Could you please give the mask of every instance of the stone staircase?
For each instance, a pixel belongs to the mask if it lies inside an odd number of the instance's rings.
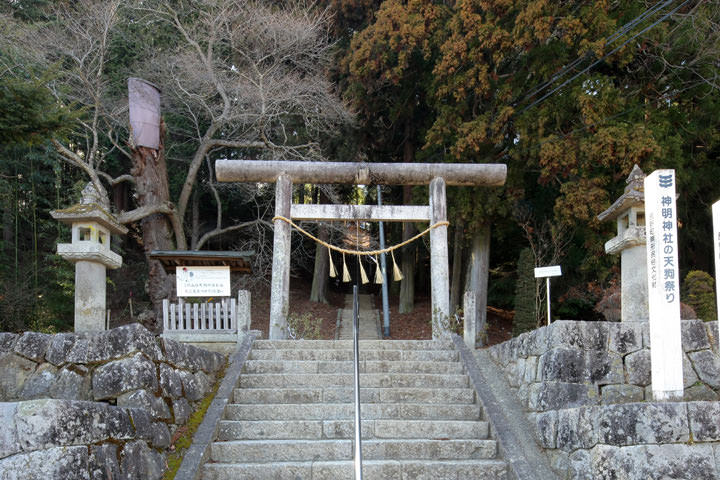
[[[353,357],[351,341],[274,341],[260,340],[255,342],[231,404],[227,405],[202,473],[204,480],[253,479],[334,480],[353,478]],[[496,441],[489,436],[489,427],[455,350],[450,342],[426,341],[386,341],[360,341],[360,350],[363,475],[366,480],[383,479],[508,479],[507,464],[498,458]]]

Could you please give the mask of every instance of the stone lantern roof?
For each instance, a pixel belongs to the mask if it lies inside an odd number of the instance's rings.
[[[75,223],[88,222],[94,222],[99,224],[113,234],[123,235],[127,233],[128,229],[117,222],[113,215],[109,213],[109,208],[98,194],[90,182],[83,190],[81,203],[77,204],[65,209],[54,210],[50,212],[53,218],[63,223],[71,225]]]
[[[613,221],[633,207],[644,207],[644,179],[646,175],[636,164],[633,169],[626,180],[626,186],[624,192],[609,208],[598,215],[598,220],[603,221]]]

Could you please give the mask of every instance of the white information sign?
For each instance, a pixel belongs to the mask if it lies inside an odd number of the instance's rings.
[[[712,205],[713,225],[713,238],[715,262],[715,271],[716,279],[715,277],[716,293],[717,317],[720,321],[720,201],[718,201]]]
[[[651,352],[651,375],[653,394],[656,400],[663,400],[683,397],[683,372],[681,335],[678,251],[675,170],[657,170],[644,179],[646,226],[649,321]]]
[[[562,276],[561,270],[561,266],[557,265],[556,266],[538,267],[534,269],[535,278],[541,278],[558,276]]]
[[[177,266],[176,271],[177,297],[230,297],[230,270],[229,266],[206,267],[188,267]]]

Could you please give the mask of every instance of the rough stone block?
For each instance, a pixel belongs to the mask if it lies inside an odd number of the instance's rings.
[[[6,332],[0,332],[0,353],[6,353],[14,351],[14,346],[18,338],[17,334]]]
[[[570,455],[568,462],[568,467],[567,474],[569,479],[574,480],[597,480],[590,471],[591,457],[590,451],[586,450],[577,450]]]
[[[46,480],[51,479],[74,480],[88,480],[88,448],[84,446],[75,446],[73,447],[56,447],[24,454],[20,454],[0,460],[0,473],[2,480]]]
[[[683,382],[684,388],[688,388],[698,383],[699,379],[687,354],[683,354]]]
[[[642,402],[644,399],[644,388],[636,385],[619,384],[617,385],[606,385],[601,388],[602,404],[614,404],[638,402]]]
[[[150,440],[152,437],[152,427],[153,419],[148,409],[142,408],[135,408],[129,407],[127,410],[135,430],[135,439],[142,440]]]
[[[556,437],[557,439],[557,429],[558,415],[557,411],[553,410],[551,411],[539,413],[535,415],[535,422],[536,430],[540,444],[543,448],[552,449],[557,448]]]
[[[158,387],[158,380],[155,365],[142,354],[138,353],[132,357],[111,362],[97,368],[93,374],[92,381],[93,395],[96,400],[116,397],[126,392],[146,388],[154,392]]]
[[[153,360],[162,360],[162,353],[155,336],[141,325],[137,323],[123,326],[107,331],[89,334],[83,334],[76,337],[73,345],[63,347],[70,349],[66,356],[67,363],[75,363],[86,364],[101,363],[130,355],[134,353],[141,352]],[[66,341],[71,341],[70,337]]]
[[[120,479],[121,475],[120,466],[118,460],[118,447],[114,444],[105,444],[92,446],[89,459],[89,480],[105,480]]]
[[[682,343],[683,351],[686,352],[709,349],[710,345],[706,329],[703,320],[683,320],[681,323]]]
[[[606,322],[594,322],[572,321],[561,320],[553,322],[548,328],[547,339],[548,347],[566,348],[588,350],[606,350],[608,342],[608,326]]]
[[[61,369],[56,378],[55,382],[50,389],[50,397],[57,399],[80,400],[93,400],[91,389],[91,376],[86,372],[82,372],[82,369],[74,366]]]
[[[695,371],[702,382],[715,389],[720,388],[720,360],[717,355],[710,350],[701,350],[703,351],[691,352],[688,354],[693,365]]]
[[[0,429],[0,459],[1,459],[20,451],[15,424],[15,416],[18,404],[14,402],[0,402],[0,425],[3,425]]]
[[[192,409],[188,401],[184,398],[180,398],[173,400],[172,408],[174,417],[174,423],[177,425],[182,425],[186,424],[192,413]]]
[[[10,401],[20,399],[21,392],[24,384],[27,379],[35,370],[37,366],[35,362],[11,353],[0,354],[0,372],[3,372],[0,376],[0,401]]]
[[[147,390],[142,389],[131,392],[128,392],[117,397],[117,405],[121,407],[130,408],[139,408],[147,410],[154,418],[159,419],[167,420],[171,419],[171,414],[168,406],[161,397],[157,397]]]
[[[537,377],[538,365],[538,357],[532,356],[526,359],[525,363],[524,374],[522,380],[523,383],[527,384],[535,382]]]
[[[159,364],[159,380],[163,396],[175,399],[182,396],[182,382],[175,369],[164,363]]]
[[[198,372],[194,374],[185,371],[178,372],[182,382],[184,395],[188,400],[192,402],[201,400],[209,392],[212,385],[208,376],[202,372]]]
[[[547,452],[550,462],[550,467],[556,472],[560,472],[561,478],[565,478],[566,475],[569,468],[569,459],[570,455],[566,452],[561,450],[553,450]]]
[[[154,334],[138,323],[122,326],[93,336],[93,344],[98,346],[97,351],[102,353],[102,357],[97,361],[103,361],[120,358],[135,352],[142,352],[152,360],[157,361],[162,359],[162,353],[158,345],[158,341]]]
[[[539,362],[540,380],[547,381],[556,381],[576,383],[582,382],[585,378],[585,359],[584,352],[578,349],[558,348],[554,348],[540,357]]]
[[[683,395],[683,400],[688,401],[716,401],[719,399],[718,395],[714,390],[710,389],[707,385],[701,383],[685,389]]]
[[[541,382],[530,385],[528,392],[528,408],[532,411],[543,411],[577,407],[586,405],[590,405],[598,403],[599,397],[596,386],[576,383],[548,382]]]
[[[557,428],[557,448],[569,452],[579,449],[589,449],[597,443],[597,433],[593,427],[593,417],[595,410],[591,407],[585,408],[571,408],[558,411]]]
[[[125,444],[121,453],[121,467],[123,478],[134,479],[153,480],[157,480],[161,478],[164,470],[164,461],[162,455],[148,447],[146,443],[142,441],[136,441]]]
[[[641,325],[636,322],[622,322],[620,323],[609,324],[609,351],[624,355],[640,350],[642,347],[642,332]]]
[[[720,349],[720,337],[718,334],[718,321],[713,321],[709,322],[703,322],[706,329],[711,347],[717,353]]]
[[[599,439],[599,443],[620,446],[639,444],[646,444],[684,442],[688,441],[690,432],[687,420],[686,407],[684,403],[634,403],[622,405],[611,405],[597,408],[594,424]]]
[[[52,337],[52,335],[35,332],[24,332],[15,344],[14,351],[19,355],[39,363],[43,361]]]
[[[98,443],[111,439],[123,440],[131,438],[134,432],[126,410],[102,403],[92,402],[45,399],[21,402],[18,405],[15,421],[19,448],[23,451],[30,451],[58,446],[84,445]]]
[[[182,344],[173,340],[162,338],[165,361],[171,365],[177,368],[194,372],[202,370],[208,373],[213,373],[220,369],[224,362],[224,358],[220,353],[212,352],[190,345]]]
[[[45,356],[47,361],[56,366],[61,366],[67,363],[70,353],[79,337],[79,334],[69,333],[61,333],[53,336]]]
[[[651,370],[650,349],[644,349],[630,354],[625,357],[625,367],[627,379],[627,382],[634,385],[643,386],[643,387],[651,384]]]
[[[42,363],[36,370],[25,382],[20,397],[23,400],[27,400],[52,397],[51,390],[57,381],[58,371],[56,367],[48,363]]]
[[[556,348],[540,357],[539,363],[540,379],[547,381],[558,381],[572,383],[588,382],[600,385],[622,383],[624,379],[621,355],[608,353],[604,351],[585,351],[576,349]]]
[[[164,423],[160,422],[156,422],[151,425],[152,434],[151,439],[151,443],[154,447],[164,449],[170,446],[171,439],[170,432],[168,426]]]
[[[720,419],[720,403],[716,402],[689,402],[687,405],[689,421],[694,440],[701,442],[712,441],[720,441],[720,424],[717,419]]]
[[[592,450],[591,465],[590,469],[594,478],[605,479],[613,479],[644,480],[650,478],[654,479],[697,480],[708,480],[718,478],[718,474],[713,457],[712,447],[708,445],[693,445],[671,444],[669,445],[650,445],[619,447],[599,445]]]
[[[585,365],[587,380],[592,383],[599,385],[616,384],[624,381],[623,366],[622,357],[618,354],[602,352],[603,351],[592,351],[585,354]]]

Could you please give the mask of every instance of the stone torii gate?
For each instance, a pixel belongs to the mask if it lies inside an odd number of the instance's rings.
[[[275,216],[293,220],[428,222],[432,225],[447,221],[446,186],[503,186],[508,168],[503,164],[472,164],[370,163],[278,161],[236,160],[219,160],[215,163],[217,180],[221,182],[276,183],[276,199]],[[376,185],[429,185],[429,206],[317,205],[292,204],[292,183]],[[287,317],[289,312],[290,246],[291,225],[277,217],[274,221],[274,243],[271,288],[270,323],[269,339],[284,339],[287,335]],[[447,231],[447,225],[430,230],[431,258],[431,307],[433,314],[433,339],[447,334],[447,321],[450,315]]]

